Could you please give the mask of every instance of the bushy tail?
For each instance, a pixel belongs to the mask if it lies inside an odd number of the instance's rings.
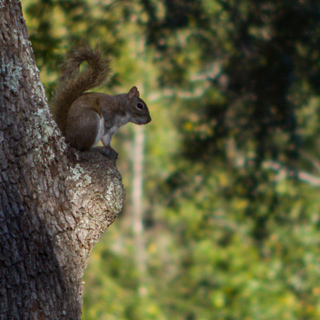
[[[73,102],[86,91],[98,86],[102,84],[107,78],[111,71],[110,64],[110,60],[102,55],[102,53],[97,49],[94,50],[87,45],[71,50],[62,66],[62,75],[60,76],[58,86],[51,102],[51,110],[58,125],[63,133],[65,135],[65,127],[67,114]],[[85,60],[89,66],[80,72],[79,67]]]

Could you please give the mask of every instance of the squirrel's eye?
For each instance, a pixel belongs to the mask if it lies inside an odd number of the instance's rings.
[[[138,109],[142,110],[143,108],[143,104],[142,103],[138,103],[137,106]]]

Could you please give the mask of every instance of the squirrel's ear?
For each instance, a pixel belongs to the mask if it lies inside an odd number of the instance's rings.
[[[127,96],[128,96],[129,101],[130,100],[135,97],[139,97],[139,92],[136,86],[133,86],[130,90]]]

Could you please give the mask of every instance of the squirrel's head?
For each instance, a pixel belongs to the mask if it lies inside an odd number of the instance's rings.
[[[145,102],[139,97],[139,92],[136,86],[132,87],[127,95],[127,97],[130,107],[132,118],[130,121],[136,124],[141,125],[151,122],[151,118],[148,107],[147,106]]]

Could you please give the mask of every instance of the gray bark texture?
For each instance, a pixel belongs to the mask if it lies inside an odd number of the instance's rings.
[[[116,218],[122,207],[125,196],[120,175],[114,161],[97,153],[88,152],[80,153],[69,148],[66,144],[50,114],[44,90],[39,78],[39,71],[35,65],[33,53],[22,14],[21,5],[18,0],[0,0],[0,189],[0,320],[33,319],[69,319],[76,320],[81,318],[83,285],[82,279],[90,251],[101,235]]]

